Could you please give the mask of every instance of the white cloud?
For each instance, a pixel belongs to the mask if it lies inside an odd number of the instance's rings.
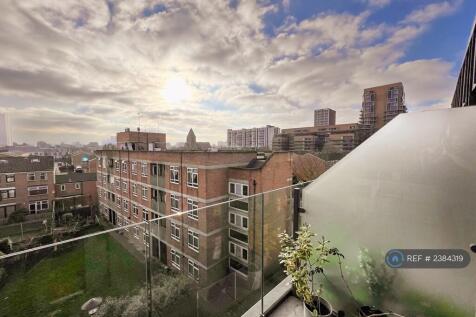
[[[279,5],[263,4],[243,0],[230,5],[225,1],[161,1],[161,10],[149,16],[142,15],[145,9],[152,10],[158,2],[153,0],[116,2],[108,7],[105,2],[36,0],[19,2],[5,1],[0,3],[4,18],[0,22],[0,45],[0,109],[13,112],[20,109],[26,118],[16,120],[16,134],[20,141],[33,141],[38,138],[54,140],[101,140],[128,126],[134,128],[137,124],[139,110],[144,114],[141,120],[143,128],[161,128],[172,141],[182,140],[192,126],[200,140],[216,141],[226,139],[226,128],[270,124],[287,127],[313,124],[310,118],[314,107],[325,106],[336,108],[339,122],[356,121],[363,88],[403,80],[410,109],[418,109],[448,102],[454,80],[450,74],[451,64],[437,59],[400,62],[408,45],[426,30],[430,21],[444,14],[441,8],[454,9],[457,3],[441,4],[418,9],[394,25],[368,23],[369,10],[358,14],[323,13],[299,22],[290,16],[271,36],[264,32],[264,17],[279,10]],[[186,101],[172,105],[164,101],[162,89],[170,79],[178,75],[186,81],[190,96]],[[390,2],[372,0],[368,5],[381,6]],[[250,88],[251,84],[259,85],[263,91],[257,92]],[[285,7],[287,0],[280,3]]]
[[[444,16],[450,15],[456,11],[460,6],[462,4],[462,0],[456,0],[452,1],[446,1],[434,3],[429,4],[420,9],[416,10],[412,12],[405,18],[404,22],[409,23],[428,23],[437,18]]]

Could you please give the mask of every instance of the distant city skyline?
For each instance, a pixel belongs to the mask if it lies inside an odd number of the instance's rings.
[[[449,107],[476,11],[476,2],[471,0],[402,0],[268,1],[257,3],[250,1],[174,1],[126,2],[26,1],[7,1],[0,2],[0,8],[6,18],[0,21],[3,34],[0,40],[0,111],[11,116],[15,142],[35,144],[39,140],[57,144],[62,143],[101,141],[128,127],[165,132],[170,143],[181,142],[192,127],[201,140],[216,143],[225,139],[227,129],[272,125],[284,128],[313,125],[311,113],[314,109],[330,107],[339,113],[336,123],[358,122],[362,99],[361,93],[364,88],[396,82],[404,82],[408,112]]]

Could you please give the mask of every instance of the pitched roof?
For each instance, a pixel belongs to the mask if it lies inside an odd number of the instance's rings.
[[[20,157],[6,156],[0,158],[0,173],[30,172],[39,171],[53,171],[54,167],[54,158],[51,156],[36,156]]]
[[[55,175],[55,183],[58,184],[70,183],[92,181],[96,181],[97,179],[97,174],[95,173],[69,173],[67,174],[61,174]]]

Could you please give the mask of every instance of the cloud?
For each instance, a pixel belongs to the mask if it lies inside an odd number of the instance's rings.
[[[405,18],[403,22],[408,23],[417,23],[421,24],[424,23],[428,23],[437,18],[444,16],[450,15],[456,11],[460,6],[462,4],[462,0],[456,0],[452,1],[446,1],[438,3],[432,3],[427,5],[420,9],[416,10],[412,12]]]
[[[142,129],[158,129],[168,133],[168,141],[183,141],[191,126],[200,140],[218,141],[226,138],[226,129],[271,124],[283,127],[312,125],[311,114],[315,107],[331,107],[336,109],[339,122],[357,121],[363,88],[403,80],[410,109],[422,109],[447,103],[454,80],[450,63],[437,59],[401,62],[409,45],[427,30],[431,21],[457,9],[458,2],[443,2],[418,8],[397,23],[370,23],[371,9],[358,13],[323,12],[301,20],[293,18],[289,1],[270,2],[189,0],[185,1],[74,1],[33,0],[21,2],[1,1],[0,8],[5,15],[0,24],[0,109],[13,114],[16,140],[33,142],[39,139],[59,141],[91,141],[103,139],[126,127],[136,128],[140,112]],[[163,96],[162,90],[170,79],[178,76],[187,83],[191,95],[184,102],[171,104]],[[279,12],[285,8],[287,16],[271,35],[267,30],[266,18]],[[388,5],[390,1],[370,0],[367,5],[374,7]]]
[[[390,4],[391,2],[391,0],[361,0],[366,3],[371,7],[382,8]]]

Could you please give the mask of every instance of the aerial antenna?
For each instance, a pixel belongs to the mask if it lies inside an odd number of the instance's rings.
[[[140,131],[141,125],[141,116],[142,114],[140,110],[138,113],[138,127]]]

